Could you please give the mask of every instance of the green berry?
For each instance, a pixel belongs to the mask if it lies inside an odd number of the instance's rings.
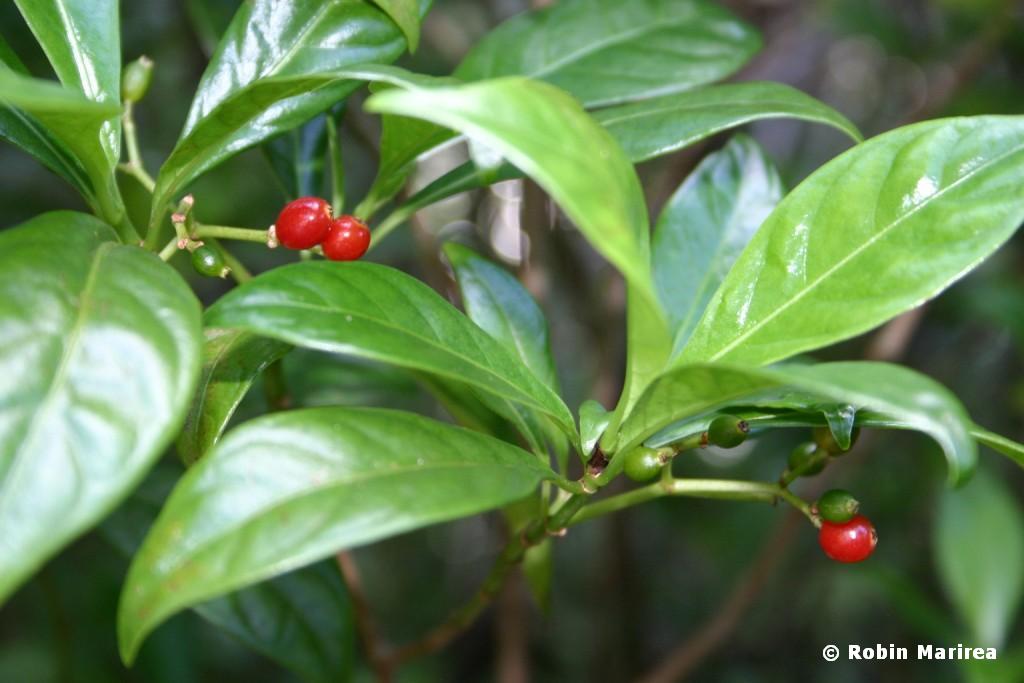
[[[858,501],[847,491],[840,489],[832,489],[823,494],[816,503],[817,512],[826,521],[839,524],[846,523],[857,515],[860,506]]]
[[[801,471],[801,476],[812,476],[818,474],[824,469],[826,462],[821,453],[817,445],[813,442],[808,442],[799,445],[790,453],[787,464],[789,472]],[[812,463],[807,469],[802,469]]]
[[[721,415],[711,422],[707,430],[707,444],[725,448],[732,448],[744,443],[749,433],[749,424],[745,421],[730,415]]]
[[[209,246],[201,245],[194,250],[191,256],[193,266],[197,272],[203,275],[213,277],[225,277],[229,271],[219,251]]]
[[[665,462],[658,450],[643,446],[639,446],[625,455],[624,472],[631,479],[637,482],[647,482],[657,476],[664,466]]]
[[[829,427],[817,427],[812,430],[812,435],[815,442],[819,448],[832,455],[840,455],[848,451],[849,448],[843,449],[836,441]],[[859,428],[854,428],[851,434],[850,448],[855,444],[859,435]]]
[[[144,97],[150,85],[153,71],[153,61],[146,56],[142,56],[126,65],[123,69],[121,87],[122,100],[126,102],[138,102]]]

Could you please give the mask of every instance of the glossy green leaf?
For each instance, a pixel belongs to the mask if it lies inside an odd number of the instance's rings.
[[[89,179],[80,163],[64,144],[60,142],[34,117],[16,106],[5,104],[3,96],[0,94],[0,139],[4,139],[16,146],[35,158],[46,167],[67,182],[81,194],[91,206],[95,206],[95,199]],[[21,75],[29,75],[24,66],[0,35],[0,73],[9,70]]]
[[[724,78],[742,66],[760,47],[760,39],[753,29],[713,3],[697,0],[563,0],[548,8],[520,15],[502,24],[476,45],[456,71],[456,76],[467,81],[516,75],[544,80],[572,93],[587,106],[604,105],[680,91]]]
[[[668,315],[676,354],[684,346],[704,309],[741,252],[784,194],[782,183],[773,164],[756,141],[744,135],[737,135],[721,150],[706,157],[667,202],[656,224],[652,252],[655,281],[662,304]]]
[[[327,118],[330,114],[323,114],[303,125],[291,130],[263,145],[262,149],[267,158],[274,173],[288,198],[293,199],[304,196],[320,196],[323,190],[325,169],[325,157],[328,145],[328,131]]]
[[[299,675],[305,680],[326,683],[348,680],[353,667],[355,634],[351,606],[337,567],[332,561],[324,561],[293,571],[215,599],[195,605],[193,609],[200,617],[228,633],[249,647]],[[99,531],[127,561],[132,559],[182,473],[168,463],[159,464],[125,502],[99,526]]]
[[[322,76],[360,64],[393,62],[405,49],[405,39],[395,24],[381,10],[362,0],[306,0],[284,3],[269,0],[242,3],[201,80],[178,143],[159,173],[150,225],[160,222],[166,205],[191,180],[235,154],[301,124],[345,98],[362,82],[358,78]],[[430,0],[422,0],[421,11],[428,9]]]
[[[462,297],[463,306],[468,317],[520,359],[541,381],[557,393],[558,380],[551,349],[548,323],[541,309],[519,281],[504,269],[482,257],[461,244],[449,242],[444,245],[444,253],[454,272]]]
[[[1024,117],[991,116],[930,121],[898,129],[867,141],[826,164],[788,195],[762,226],[714,296],[680,358],[681,362],[724,360],[761,365],[860,334],[934,296],[976,266],[1004,242],[1024,220]]]
[[[372,263],[336,263],[320,261],[295,264],[272,270],[233,290],[206,312],[207,326],[240,329],[305,347],[353,355],[431,373],[473,386],[502,400],[511,400],[551,416],[569,435],[575,432],[570,413],[555,393],[534,376],[516,357],[424,284],[400,271]]]
[[[415,52],[419,44],[420,21],[419,3],[415,0],[370,0],[387,13],[401,30],[406,39],[410,52]]]
[[[179,482],[129,570],[119,610],[119,640],[123,659],[131,662],[145,635],[176,611],[350,548],[427,525],[492,509],[526,496],[553,473],[533,456],[497,439],[407,413],[377,409],[323,408],[279,413],[252,421],[231,432]]]
[[[535,180],[550,194],[598,251],[620,270],[629,284],[628,347],[627,379],[619,414],[628,407],[650,379],[663,367],[669,351],[668,330],[653,288],[649,258],[648,226],[645,201],[636,173],[613,139],[584,112],[578,103],[562,91],[545,84],[521,78],[506,78],[460,86],[386,91],[373,95],[366,103],[367,110],[426,119],[458,131],[496,151]]]
[[[1001,435],[994,433],[977,425],[973,425],[970,430],[971,435],[980,443],[1008,457],[1013,460],[1024,468],[1024,444],[1021,444]]]
[[[116,102],[95,102],[70,89],[51,81],[28,77],[7,69],[0,69],[0,102],[7,105],[6,112],[15,107],[33,118],[20,121],[34,129],[38,137],[34,144],[45,147],[58,167],[70,174],[75,172],[75,160],[80,163],[83,173],[88,179],[76,179],[73,185],[87,184],[89,194],[83,193],[87,200],[95,199],[104,215],[116,221],[123,214],[112,171],[97,131],[103,127],[105,122],[116,118],[121,109]],[[64,149],[69,152],[71,159],[56,161],[64,155]],[[45,145],[49,136],[56,140],[56,145]]]
[[[622,271],[628,280],[651,290],[647,257],[647,219],[643,195],[634,170],[613,141],[567,94],[543,84],[516,77],[461,86],[402,90],[393,89],[375,94],[365,104],[367,110],[424,119],[463,133],[493,147],[545,188],[600,252]]]
[[[970,630],[973,645],[990,647],[1002,647],[1015,620],[1024,590],[1024,515],[1011,492],[993,476],[981,471],[964,489],[944,492],[934,532],[937,571],[947,595]]]
[[[0,601],[65,544],[100,520],[134,487],[172,439],[182,421],[198,375],[200,351],[199,304],[182,279],[154,255],[135,247],[116,245],[113,229],[92,217],[68,212],[46,214],[0,234],[0,344],[4,381],[0,387],[0,407],[4,416],[0,433]]]
[[[49,60],[60,81],[68,88],[81,93],[86,99],[117,106],[120,101],[121,60],[120,25],[117,0],[14,0],[17,6]],[[120,120],[115,118],[104,122],[89,131],[105,154],[108,170],[113,169],[120,157]]]
[[[187,465],[201,458],[223,433],[235,411],[254,381],[266,367],[286,354],[292,348],[288,344],[240,331],[211,328],[204,331],[203,366],[195,397],[177,442],[178,454]]]
[[[971,422],[957,398],[934,380],[901,366],[871,362],[837,362],[814,365],[787,365],[765,368],[702,364],[687,365],[668,371],[649,386],[621,427],[616,452],[626,452],[671,423],[735,405],[765,404],[771,405],[782,391],[795,391],[819,397],[821,401],[840,402],[884,415],[893,427],[916,430],[931,436],[942,449],[947,461],[950,482],[963,482],[973,470],[977,457],[975,445],[968,432]]]
[[[640,162],[676,151],[728,129],[758,120],[778,118],[790,118],[829,125],[843,132],[855,141],[861,141],[861,136],[855,125],[835,110],[816,99],[784,84],[772,82],[745,82],[713,86],[600,110],[593,115],[616,139],[633,162]]]

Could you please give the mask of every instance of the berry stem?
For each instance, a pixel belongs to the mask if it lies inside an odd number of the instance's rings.
[[[268,240],[268,230],[262,230],[216,225],[198,224],[197,222],[193,237],[199,239],[205,239],[210,238],[235,240],[239,241],[260,242],[266,244]]]
[[[118,169],[134,178],[152,194],[155,188],[155,181],[145,168],[142,160],[138,143],[137,130],[133,115],[133,102],[127,100],[124,104],[124,110],[122,116],[122,128],[128,159],[127,163],[118,164]]]
[[[571,525],[608,514],[619,510],[666,496],[682,496],[713,499],[762,502],[774,503],[778,499],[784,500],[805,515],[816,526],[820,525],[812,513],[809,504],[778,484],[763,482],[735,480],[700,479],[668,479],[595,502],[585,507],[571,521]]]

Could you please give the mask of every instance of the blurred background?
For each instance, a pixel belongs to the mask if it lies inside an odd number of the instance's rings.
[[[401,681],[705,681],[1024,681],[1024,638],[1019,609],[1024,580],[1024,471],[983,450],[979,475],[961,491],[946,490],[944,462],[934,444],[915,434],[874,432],[821,476],[795,485],[806,499],[836,484],[855,493],[880,532],[879,550],[864,566],[841,566],[822,557],[813,528],[785,509],[742,503],[664,500],[579,526],[553,546],[554,573],[548,601],[540,605],[518,576],[476,625],[444,651],[409,664],[399,675]],[[730,0],[722,3],[763,31],[766,47],[735,79],[780,80],[816,96],[851,118],[869,136],[921,119],[957,114],[1020,114],[1024,105],[1024,6],[1002,0]],[[183,613],[158,630],[130,672],[119,664],[115,642],[116,602],[130,551],[178,470],[171,453],[140,492],[99,529],[68,548],[0,610],[0,681],[291,681],[298,678],[211,624],[217,614]],[[514,181],[434,206],[395,233],[371,257],[415,274],[453,298],[453,284],[437,254],[440,243],[454,238],[471,244],[519,273],[549,315],[562,385],[572,408],[592,397],[612,407],[623,373],[623,284],[530,184]],[[979,424],[1024,441],[1024,235],[1018,235],[991,260],[935,301],[875,332],[816,354],[819,358],[871,358],[902,362],[943,382],[959,395]],[[427,529],[354,552],[378,628],[393,643],[415,639],[474,591],[504,539],[501,517],[493,515]],[[143,155],[154,170],[174,144],[209,52],[239,3],[235,0],[140,0],[122,3],[124,59],[147,54],[157,63],[153,87],[137,109]],[[295,353],[284,366],[297,405],[350,404],[401,406],[442,417],[444,411],[412,379],[396,371],[311,353]],[[202,222],[258,227],[270,224],[289,193],[272,160],[303,140],[297,135],[239,156],[203,177],[193,188]],[[405,65],[421,72],[448,74],[473,43],[491,27],[530,6],[526,0],[438,0],[425,23],[421,48]],[[85,209],[70,189],[14,147],[0,145],[0,226],[11,226],[53,208]],[[776,480],[790,450],[809,435],[799,430],[778,430],[728,453],[708,451],[676,462],[677,474]],[[748,130],[773,156],[790,188],[849,143],[826,127],[783,121],[756,124]],[[998,646],[998,663],[897,662],[822,662],[821,649],[831,643]],[[341,607],[326,615],[322,601],[300,608],[308,618],[287,627],[317,631],[321,658],[349,661],[357,679],[367,680],[343,589],[328,564],[322,588]],[[341,112],[349,201],[357,201],[373,179],[378,125],[359,110],[360,94]],[[653,215],[703,155],[728,139],[723,136],[639,167]],[[12,3],[0,3],[0,31],[37,75],[50,73]],[[257,273],[295,257],[254,244],[231,248]],[[230,284],[197,277],[181,257],[176,262],[206,301],[215,300]],[[422,184],[460,161],[457,149],[425,162],[413,184]],[[145,212],[144,197],[131,179],[122,180],[132,211]],[[256,387],[240,417],[263,410],[263,393]]]

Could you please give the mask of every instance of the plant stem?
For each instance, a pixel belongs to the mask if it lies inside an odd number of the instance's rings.
[[[333,117],[329,112],[326,116],[326,124],[328,147],[328,153],[330,160],[332,207],[335,216],[339,216],[344,213],[345,197],[344,167],[342,160],[342,152],[336,123]]]
[[[170,260],[180,249],[178,245],[179,240],[175,237],[163,247],[158,254],[161,259],[166,262]]]
[[[364,592],[358,568],[351,553],[343,551],[336,554],[336,561],[352,602],[357,631],[362,641],[366,657],[375,673],[376,679],[382,683],[391,680],[391,666],[381,655],[381,649],[369,604]]]
[[[509,573],[522,559],[528,549],[550,535],[562,535],[575,514],[582,508],[589,496],[585,494],[573,494],[546,520],[537,520],[519,535],[508,542],[492,567],[488,575],[472,598],[448,617],[445,621],[418,640],[398,648],[386,659],[391,669],[411,659],[442,648],[468,627],[483,611],[497,594]]]
[[[262,230],[225,226],[201,224],[197,223],[198,224],[192,237],[198,239],[215,238],[241,241],[258,242],[266,244],[268,240],[268,230]]]
[[[122,117],[122,127],[128,159],[127,163],[119,164],[118,168],[127,174],[132,176],[152,194],[155,188],[155,181],[146,170],[140,154],[137,136],[137,130],[133,117],[133,102],[127,100],[124,104],[124,111]]]
[[[774,503],[777,499],[782,499],[804,514],[812,523],[817,524],[808,504],[781,486],[773,483],[732,480],[700,479],[672,479],[667,481],[662,481],[599,501],[586,506],[570,521],[572,525],[655,499],[667,496],[685,496],[703,498]]]

